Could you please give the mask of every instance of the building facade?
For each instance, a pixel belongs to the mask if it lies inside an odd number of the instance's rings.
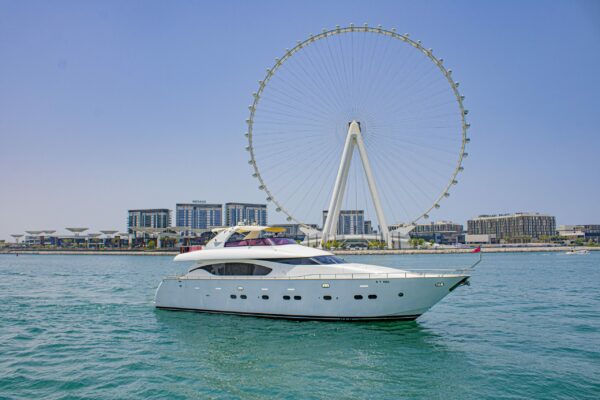
[[[590,225],[562,225],[558,227],[557,232],[559,237],[571,240],[577,240],[579,239],[585,242],[591,241],[596,243],[600,243],[600,224],[592,224]]]
[[[468,231],[469,235],[495,235],[497,240],[510,242],[515,241],[526,242],[531,239],[537,239],[543,236],[552,236],[556,234],[556,221],[554,216],[547,215],[536,213],[514,213],[516,214],[483,215],[468,221]]]
[[[139,209],[135,210],[128,210],[127,228],[128,234],[134,233],[134,228],[167,228],[171,226],[171,210],[167,209]]]
[[[373,234],[374,232],[374,230],[372,226],[372,221],[370,220],[365,220],[364,223],[364,233],[367,234]]]
[[[340,235],[360,235],[365,234],[365,229],[364,210],[341,210],[339,215],[336,234]],[[327,210],[323,210],[323,227],[327,218],[328,212]]]
[[[409,234],[411,238],[416,238],[423,239],[427,241],[432,241],[439,244],[451,244],[464,243],[464,239],[463,225],[447,221],[439,221],[437,222],[433,222],[426,224],[417,224],[413,230]]]
[[[180,203],[176,204],[176,217],[175,221],[177,227],[185,227],[191,229],[211,229],[216,227],[223,226],[223,208],[222,204],[210,204],[196,201],[191,203]]]
[[[241,223],[247,224],[268,225],[267,208],[266,204],[238,203],[225,203],[226,225],[229,226],[234,226]]]

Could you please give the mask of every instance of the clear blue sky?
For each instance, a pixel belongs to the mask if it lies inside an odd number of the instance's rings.
[[[128,208],[163,207],[174,209],[175,203],[201,199],[212,202],[265,200],[249,170],[244,135],[247,106],[266,67],[288,46],[325,27],[367,22],[408,32],[443,55],[467,98],[472,140],[464,174],[453,195],[432,218],[462,221],[482,213],[536,211],[555,214],[559,224],[600,223],[600,138],[600,2],[596,1],[359,1],[176,1],[0,1],[0,239],[27,229],[58,229],[74,225],[100,229],[124,229]]]

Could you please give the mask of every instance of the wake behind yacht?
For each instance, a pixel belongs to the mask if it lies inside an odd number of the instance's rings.
[[[156,291],[155,304],[157,308],[165,309],[249,315],[276,318],[326,320],[414,320],[456,288],[468,282],[469,276],[465,271],[421,273],[380,266],[348,262],[324,250],[299,245],[292,239],[277,237],[260,237],[267,233],[283,232],[282,228],[258,226],[237,226],[215,230],[218,234],[201,249],[177,255],[175,261],[196,263],[183,275],[164,278]]]

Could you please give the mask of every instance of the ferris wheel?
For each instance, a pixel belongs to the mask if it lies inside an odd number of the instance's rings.
[[[306,226],[323,224],[323,237],[327,239],[336,233],[340,213],[344,210],[361,210],[365,224],[368,219],[389,240],[389,226],[413,225],[430,215],[449,194],[463,168],[468,127],[463,100],[451,70],[445,67],[442,59],[410,37],[381,27],[351,26],[337,27],[309,37],[284,52],[266,72],[253,96],[247,130],[249,161],[259,187],[285,220]]]

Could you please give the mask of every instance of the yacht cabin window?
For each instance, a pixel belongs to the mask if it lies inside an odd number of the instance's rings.
[[[252,275],[256,276],[263,275],[267,275],[273,270],[264,266],[246,263],[221,263],[217,264],[213,264],[195,268],[194,270],[201,269],[215,275],[245,276]]]
[[[280,263],[294,265],[315,265],[338,264],[342,264],[347,262],[340,257],[328,255],[323,255],[323,256],[292,258],[263,259],[263,261],[267,261]]]

